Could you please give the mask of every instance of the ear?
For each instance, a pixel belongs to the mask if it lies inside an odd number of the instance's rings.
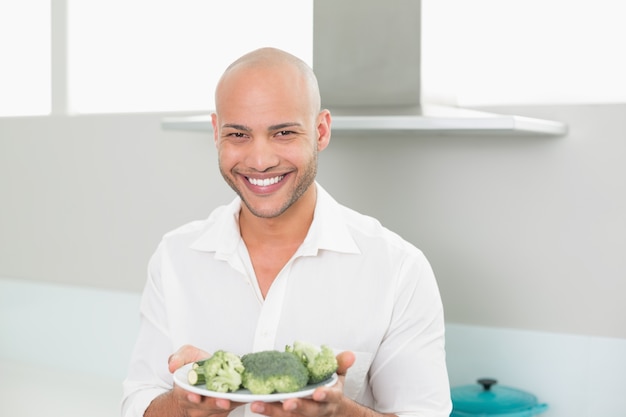
[[[332,118],[329,110],[324,109],[317,115],[317,126],[316,124],[317,131],[317,150],[321,151],[327,147],[330,141],[331,135],[331,126]]]
[[[217,114],[215,112],[211,114],[211,120],[213,131],[214,142],[216,146],[218,145],[219,131]]]

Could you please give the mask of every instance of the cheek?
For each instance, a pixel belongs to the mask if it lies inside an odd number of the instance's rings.
[[[218,146],[218,153],[217,151],[218,163],[221,169],[228,167],[232,164],[234,159],[233,154],[233,152],[227,149],[222,146]]]
[[[313,157],[313,150],[305,149],[299,148],[301,149],[294,149],[287,151],[283,152],[281,156],[282,160],[291,165],[296,166],[304,166],[309,165]]]

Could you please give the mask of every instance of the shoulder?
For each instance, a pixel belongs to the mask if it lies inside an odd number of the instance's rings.
[[[386,227],[377,219],[373,217],[344,206],[340,206],[346,224],[356,242],[367,242],[374,245],[378,250],[385,249],[391,251],[399,252],[416,256],[423,256],[422,252],[415,245],[408,241],[398,233]]]
[[[378,253],[382,255],[394,253],[397,256],[402,255],[407,255],[419,257],[423,257],[423,253],[419,249],[396,232],[391,230],[382,224],[380,220],[372,216],[364,214],[356,210],[339,203],[324,191],[324,201],[327,224],[327,227],[331,227],[337,229],[345,228],[362,252]]]
[[[224,224],[228,225],[232,223],[232,219],[238,209],[237,200],[230,204],[219,206],[213,210],[207,218],[188,222],[177,227],[169,231],[162,236],[161,245],[174,245],[181,244],[186,246],[190,245],[208,233],[208,232],[216,227],[226,227]],[[226,220],[230,218],[230,223]]]

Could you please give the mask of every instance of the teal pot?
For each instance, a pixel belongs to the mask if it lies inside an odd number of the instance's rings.
[[[473,385],[461,386],[452,388],[451,392],[453,407],[451,417],[529,417],[534,416],[543,412],[548,408],[547,404],[538,403],[537,398],[532,394],[513,388],[497,385],[497,380],[485,378],[477,380],[478,384]]]

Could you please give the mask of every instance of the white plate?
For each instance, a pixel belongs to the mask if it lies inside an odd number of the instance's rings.
[[[337,382],[338,378],[337,374],[333,374],[329,379],[316,384],[312,384],[308,385],[299,391],[287,393],[278,393],[262,395],[258,395],[252,394],[249,390],[243,389],[233,392],[223,393],[209,390],[203,385],[193,385],[189,384],[187,376],[192,364],[188,364],[176,370],[173,376],[176,384],[187,391],[210,397],[227,399],[235,402],[246,403],[257,401],[270,402],[282,401],[291,398],[299,398],[311,396],[316,388],[323,386],[332,386]]]

